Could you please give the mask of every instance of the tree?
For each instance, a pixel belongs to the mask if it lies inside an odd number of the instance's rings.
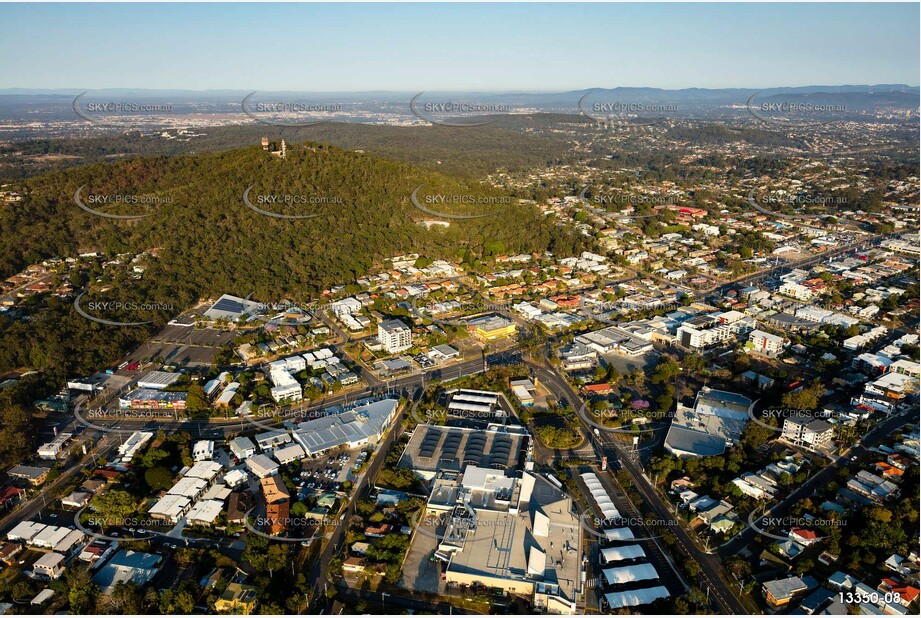
[[[815,381],[810,385],[784,394],[781,401],[783,406],[787,408],[799,410],[813,410],[818,407],[820,399],[825,391],[824,385],[820,381]]]
[[[696,578],[700,574],[702,570],[698,562],[690,559],[686,559],[683,564],[685,572],[692,578]]]
[[[91,614],[95,613],[96,600],[99,595],[99,588],[92,581],[89,572],[84,568],[78,568],[72,567],[66,571],[64,579],[60,582],[67,593],[70,614]]]
[[[173,474],[166,468],[162,466],[157,466],[147,470],[144,475],[145,482],[152,490],[157,491],[167,489],[173,485]]]
[[[28,457],[31,452],[33,432],[31,418],[22,405],[10,405],[2,410],[0,429],[0,463],[4,468],[22,461]]]
[[[91,505],[95,509],[97,518],[105,522],[105,525],[120,525],[137,512],[139,506],[132,495],[125,491],[121,490],[110,490],[96,496],[92,500]]]

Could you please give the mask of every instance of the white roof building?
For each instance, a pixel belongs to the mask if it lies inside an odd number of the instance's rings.
[[[602,548],[601,553],[604,563],[608,563],[629,560],[633,560],[647,557],[641,545],[635,544],[618,547]]]
[[[184,475],[185,478],[195,478],[204,480],[210,483],[215,479],[223,468],[221,464],[213,461],[200,461],[192,466]]]
[[[156,503],[149,511],[150,516],[170,521],[176,523],[187,511],[191,502],[187,497],[175,494],[167,494]]]
[[[603,533],[607,541],[620,541],[633,540],[635,537],[631,529],[627,527],[620,528],[612,528],[604,530]]]
[[[260,454],[253,456],[246,460],[246,465],[257,478],[263,478],[274,475],[277,471],[279,467],[277,463],[266,455]]]
[[[256,453],[256,445],[247,437],[240,436],[232,440],[229,445],[231,451],[237,458],[242,460],[252,456]]]
[[[620,519],[621,515],[613,503],[610,497],[593,471],[580,475],[588,488],[605,519],[610,520]]]
[[[181,376],[181,373],[176,373],[160,371],[153,371],[138,379],[137,386],[140,388],[146,388],[158,390],[163,390],[178,381]]]
[[[201,500],[194,505],[186,515],[186,519],[192,524],[211,525],[219,516],[223,508],[223,501],[219,500]]]
[[[214,441],[210,440],[202,440],[194,442],[192,453],[193,458],[195,462],[206,461],[212,459],[214,450]]]
[[[621,584],[629,583],[653,579],[658,579],[658,574],[655,568],[649,564],[641,564],[636,565],[607,569],[602,570],[604,578],[608,585]]]
[[[197,499],[208,485],[208,481],[199,478],[189,477],[182,477],[167,493],[171,495],[185,496],[191,500]]]
[[[231,489],[235,488],[244,483],[248,478],[248,474],[243,470],[235,469],[229,471],[224,475],[223,482]]]
[[[663,586],[652,587],[629,591],[609,593],[605,594],[604,597],[610,609],[617,609],[625,607],[633,607],[648,604],[658,599],[670,597],[668,590]]]
[[[49,549],[53,549],[59,543],[65,539],[72,529],[54,526],[47,526],[34,537],[31,544],[37,547]]]
[[[295,443],[284,447],[278,448],[273,452],[273,457],[282,465],[294,462],[303,458],[307,455],[304,450],[300,445]]]
[[[16,525],[11,531],[7,533],[7,539],[11,541],[16,541],[30,544],[37,534],[38,534],[47,526],[38,522],[24,521]]]

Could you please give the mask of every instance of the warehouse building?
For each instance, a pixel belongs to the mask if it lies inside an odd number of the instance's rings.
[[[490,424],[484,429],[479,429],[421,424],[415,428],[397,466],[412,470],[424,480],[431,481],[441,471],[461,472],[469,465],[497,470],[510,471],[522,468],[528,444],[528,435],[525,427]]]

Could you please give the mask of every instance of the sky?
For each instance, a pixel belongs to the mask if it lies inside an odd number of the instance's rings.
[[[0,88],[115,88],[280,90],[341,92],[379,90],[404,91],[564,91],[598,87],[721,88],[730,87],[765,88],[782,86],[919,83],[919,4],[314,4],[5,4],[0,4]]]

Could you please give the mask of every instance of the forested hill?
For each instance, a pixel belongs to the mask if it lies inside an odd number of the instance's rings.
[[[368,155],[315,144],[289,144],[285,161],[257,146],[212,154],[137,159],[109,164],[99,164],[50,173],[25,181],[27,197],[23,203],[5,207],[0,214],[0,276],[7,276],[40,259],[92,251],[137,253],[157,247],[160,257],[147,269],[143,281],[129,284],[145,288],[145,299],[189,299],[226,293],[253,294],[261,300],[309,297],[333,284],[352,282],[383,258],[415,250],[432,257],[473,260],[500,253],[550,250],[559,255],[570,255],[581,249],[585,239],[543,216],[536,207],[513,200],[511,204],[446,206],[425,201],[425,195],[495,196],[488,188],[434,172]],[[427,208],[446,214],[490,215],[474,219],[441,219],[451,226],[426,228],[419,221],[440,219],[413,206],[409,196],[420,184],[419,198]],[[136,195],[170,201],[156,205],[102,205],[91,202],[91,196]],[[118,220],[87,213],[75,204],[74,193],[82,186],[81,202],[101,212],[125,215],[151,214],[142,219]],[[299,196],[299,201],[318,199],[327,203],[284,206],[259,202],[259,196]],[[250,203],[263,210],[290,215],[317,215],[306,219],[281,219],[256,212],[243,202],[244,191],[251,185]]]
[[[258,143],[262,136],[290,142],[317,142],[369,153],[455,175],[480,177],[500,169],[515,169],[541,166],[561,160],[570,149],[564,138],[550,135],[537,135],[526,130],[544,128],[571,118],[559,119],[552,115],[526,115],[514,118],[497,117],[494,125],[471,128],[435,126],[393,126],[352,123],[330,123],[307,127],[275,127],[256,124],[195,129],[196,137],[167,139],[157,135],[143,135],[137,131],[90,137],[24,140],[0,146],[0,180],[17,180],[50,170],[140,156],[169,156],[223,151]]]

